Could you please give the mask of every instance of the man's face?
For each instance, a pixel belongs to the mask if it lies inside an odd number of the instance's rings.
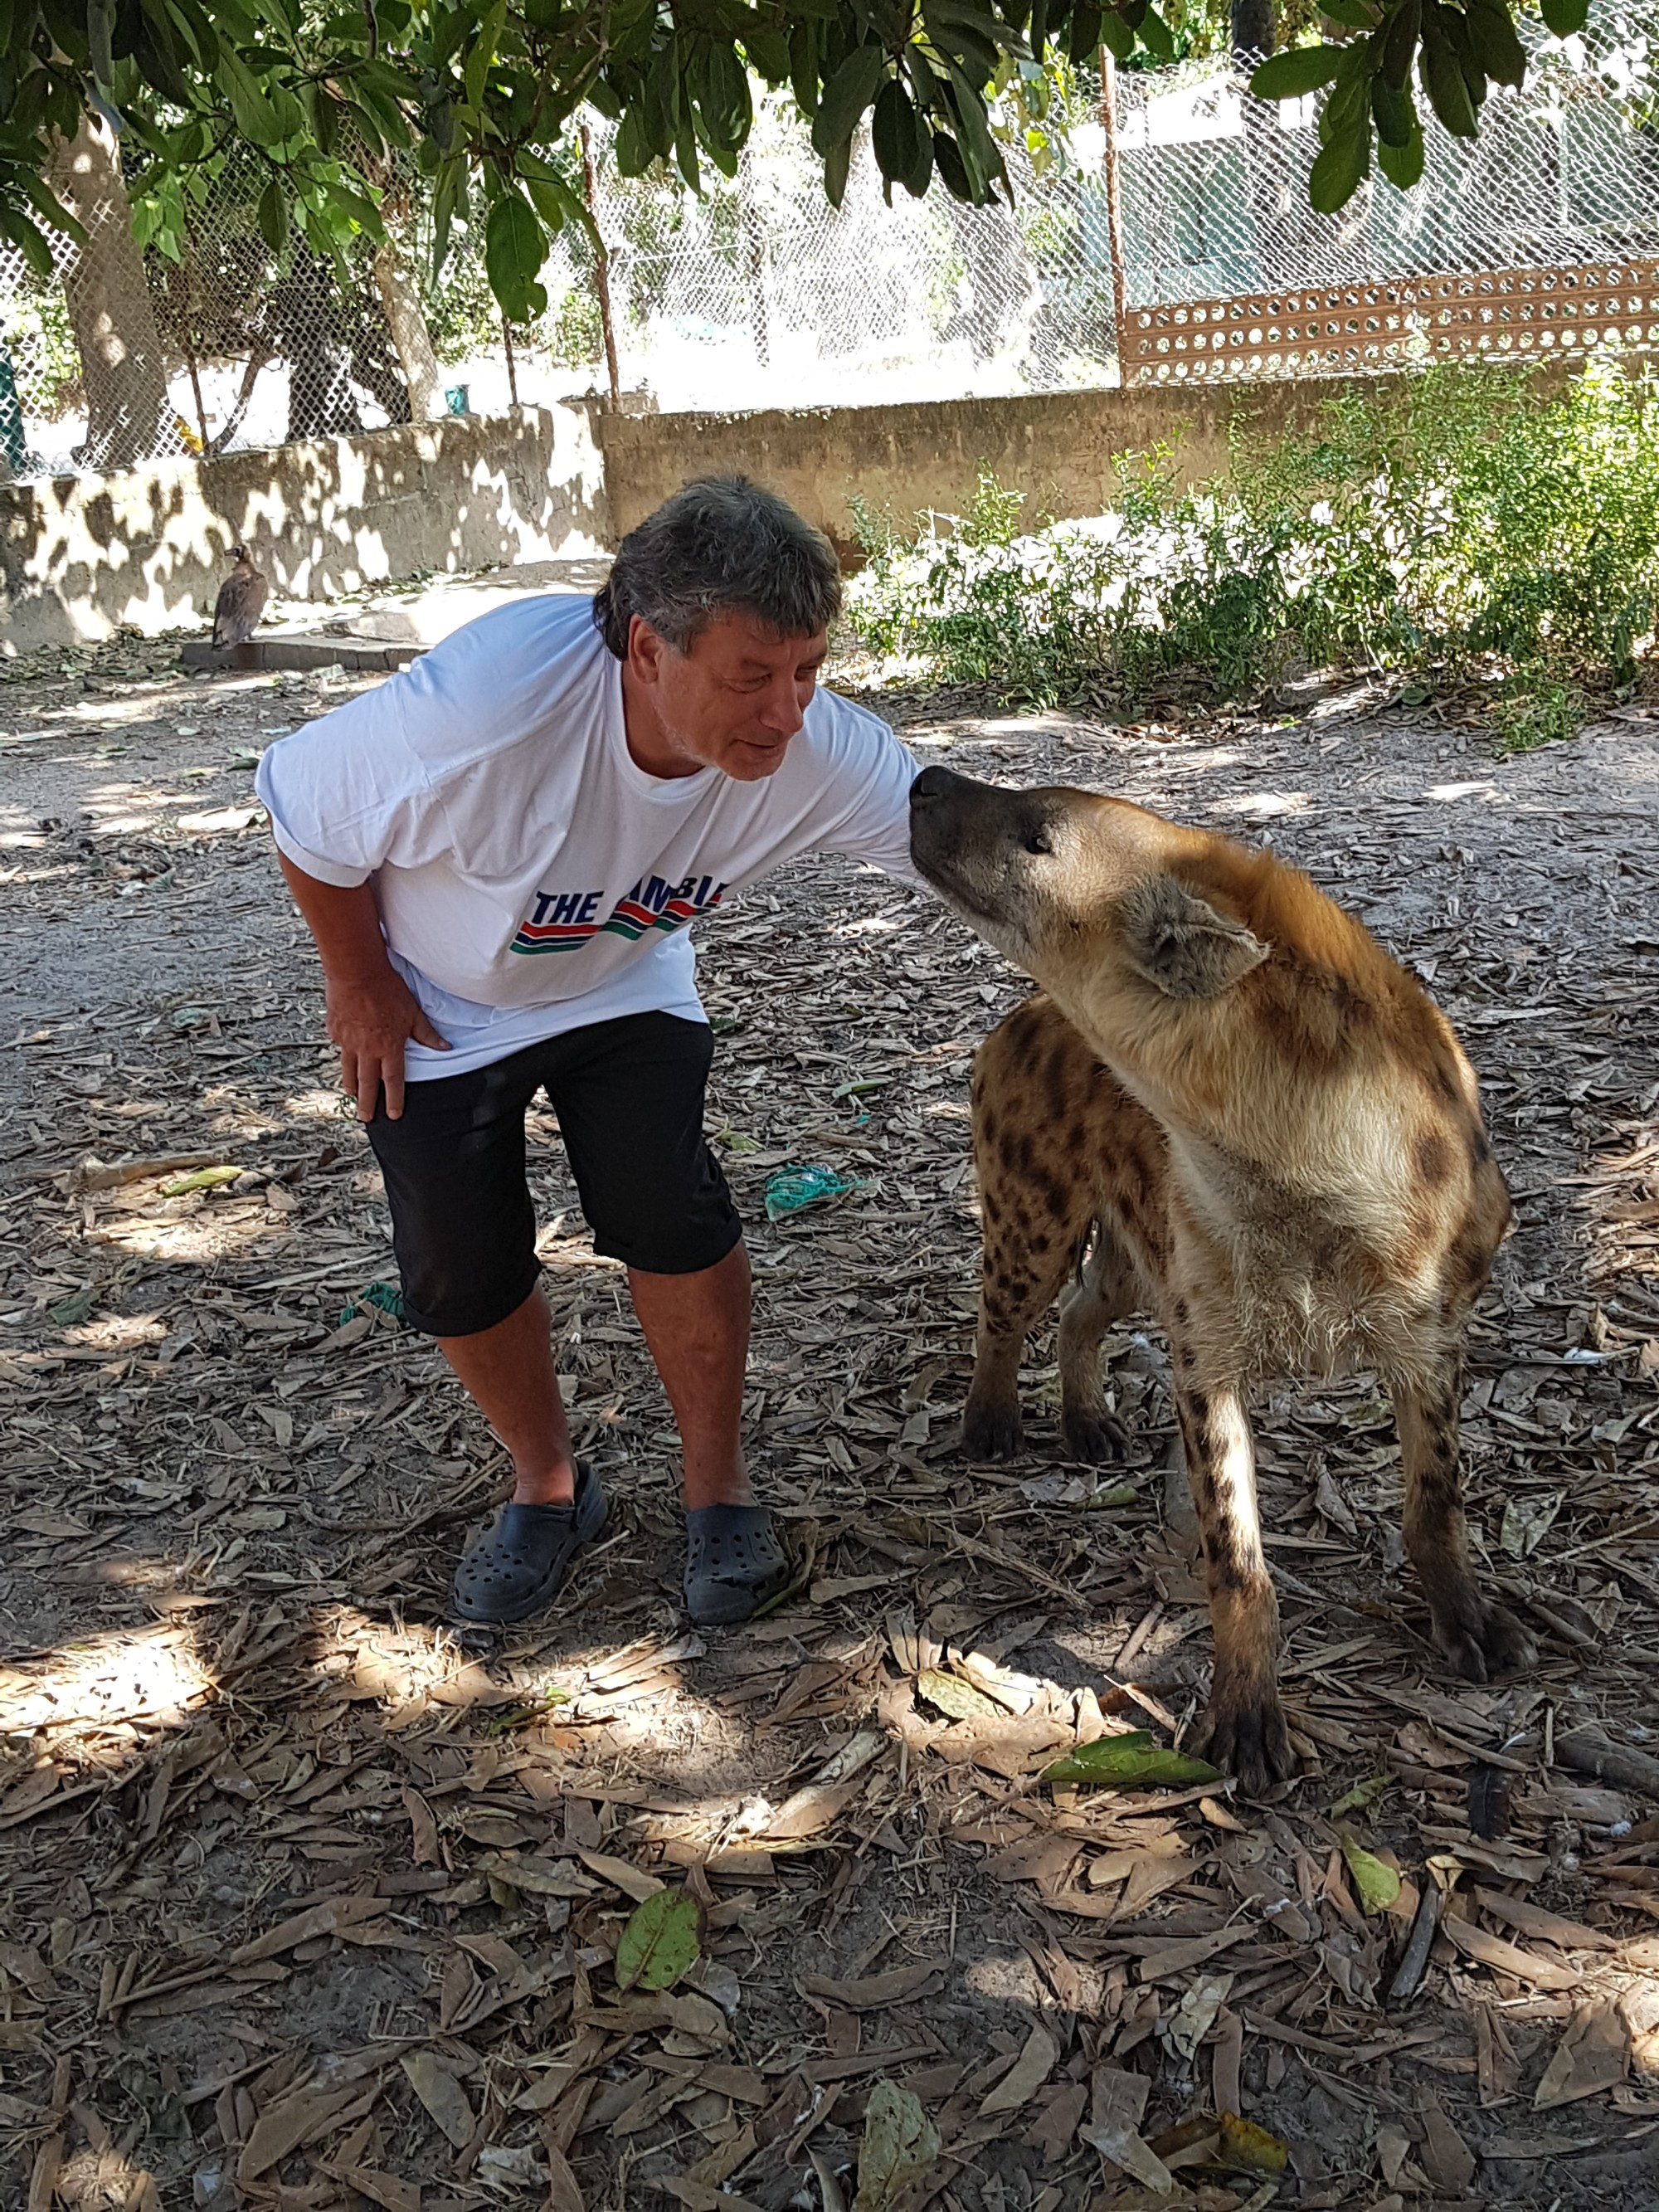
[[[629,747],[642,767],[660,775],[688,775],[706,765],[742,781],[763,780],[780,768],[790,740],[799,730],[827,653],[827,634],[781,638],[750,615],[732,613],[717,617],[682,655],[638,617],[632,619],[624,684]]]

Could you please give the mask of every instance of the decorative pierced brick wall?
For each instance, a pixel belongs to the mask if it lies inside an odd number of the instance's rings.
[[[1132,384],[1212,383],[1250,379],[1354,374],[1456,357],[1581,359],[1595,347],[1613,342],[1638,351],[1659,353],[1659,260],[1462,272],[1131,308],[1121,347],[1124,381]]]

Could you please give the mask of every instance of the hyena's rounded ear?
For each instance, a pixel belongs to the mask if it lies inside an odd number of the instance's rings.
[[[1224,915],[1168,874],[1151,878],[1131,892],[1124,913],[1124,945],[1130,966],[1168,995],[1178,999],[1212,999],[1228,990],[1268,957],[1268,949],[1243,924]]]

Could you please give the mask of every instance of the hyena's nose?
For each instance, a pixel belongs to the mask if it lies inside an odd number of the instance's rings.
[[[911,785],[909,795],[912,810],[949,798],[963,780],[945,767],[935,765],[926,768]]]

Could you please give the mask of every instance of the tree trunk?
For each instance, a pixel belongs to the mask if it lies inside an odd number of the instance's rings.
[[[374,266],[380,298],[404,372],[413,421],[438,420],[445,412],[441,371],[434,352],[416,283],[404,264],[395,243],[389,238],[375,254]]]
[[[1246,90],[1242,98],[1244,155],[1249,196],[1256,241],[1259,283],[1271,290],[1285,282],[1287,240],[1282,179],[1278,174],[1285,149],[1277,103],[1255,100]],[[1231,43],[1235,66],[1245,77],[1275,50],[1276,36],[1273,0],[1231,0]]]
[[[1252,65],[1271,56],[1276,45],[1274,15],[1272,0],[1231,0],[1231,43],[1235,57],[1243,64]]]
[[[163,354],[141,252],[136,244],[113,134],[101,118],[85,114],[73,140],[54,139],[47,171],[52,187],[87,229],[87,243],[74,248],[63,272],[68,306],[80,353],[88,412],[88,430],[84,458],[95,469],[125,468],[175,445],[167,430],[171,414]]]

